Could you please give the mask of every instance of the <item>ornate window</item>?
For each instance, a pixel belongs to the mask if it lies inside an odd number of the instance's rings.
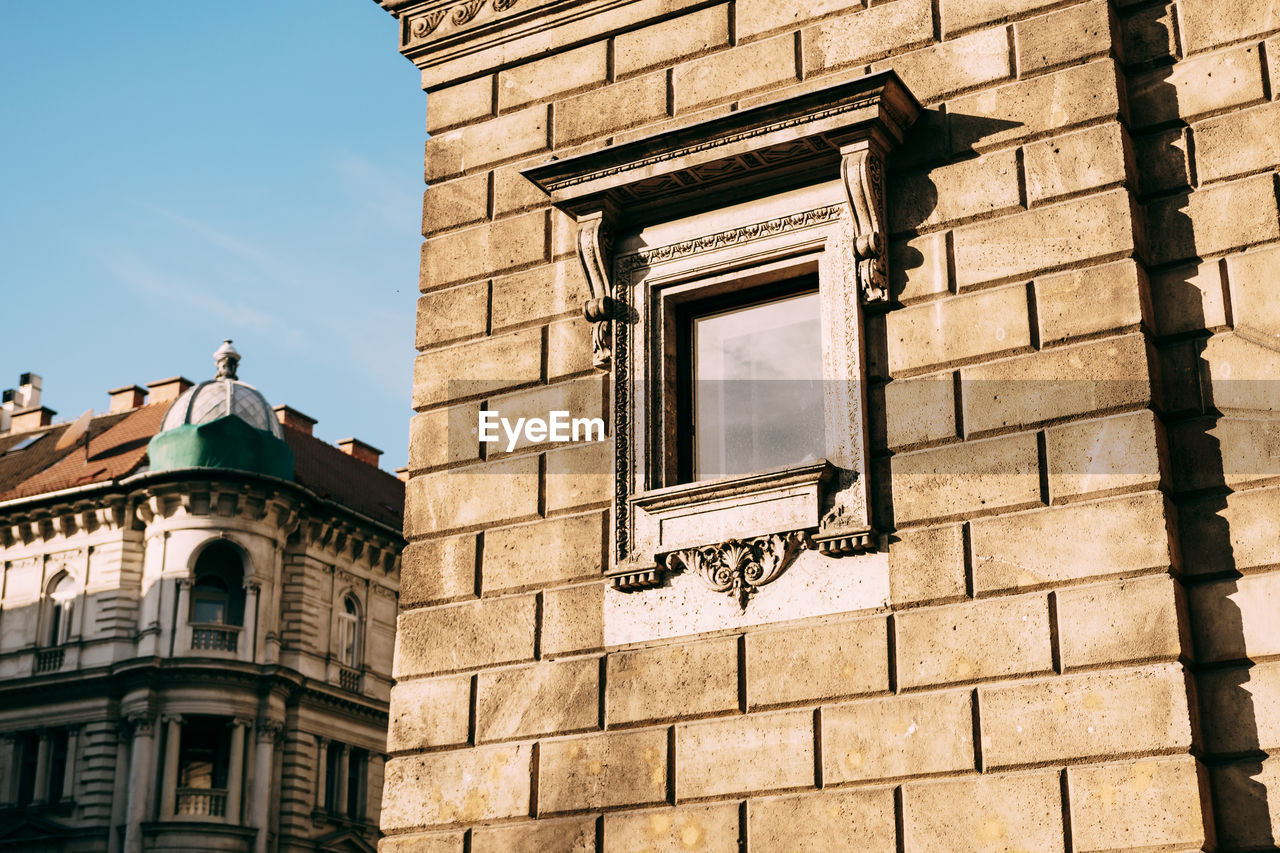
[[[781,576],[804,549],[835,557],[876,549],[869,503],[862,316],[864,307],[888,302],[887,253],[884,246],[883,160],[917,116],[920,106],[891,70],[524,171],[578,224],[578,250],[593,293],[583,310],[592,323],[596,366],[612,370],[615,453],[614,545],[609,573],[617,590],[632,591],[663,586],[670,572],[689,571],[745,609],[759,588]]]
[[[191,599],[191,623],[199,625],[215,625],[242,626],[245,607],[244,566],[236,547],[226,541],[215,541],[206,546],[200,553],[195,565]]]
[[[46,613],[43,646],[53,647],[65,644],[69,640],[74,602],[76,595],[74,579],[67,572],[61,572],[49,581],[46,593]]]
[[[361,621],[359,603],[353,595],[348,594],[342,598],[342,605],[337,615],[338,629],[338,647],[339,659],[342,664],[353,669],[359,668],[360,662]]]

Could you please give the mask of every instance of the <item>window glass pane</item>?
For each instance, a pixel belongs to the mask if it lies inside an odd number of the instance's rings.
[[[692,331],[694,463],[694,478],[700,480],[739,474],[820,458],[824,452],[824,428],[820,299],[816,292],[694,318]]]
[[[225,624],[225,597],[208,597],[200,596],[195,599],[193,611],[193,622],[200,624]]]

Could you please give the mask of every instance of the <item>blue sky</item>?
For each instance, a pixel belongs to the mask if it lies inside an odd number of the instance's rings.
[[[329,441],[354,435],[384,450],[383,467],[391,470],[406,463],[421,203],[425,102],[416,69],[396,52],[396,22],[371,0],[222,0],[214,5],[152,0],[34,2],[6,2],[0,13],[0,388],[12,387],[25,370],[44,377],[44,403],[69,420],[87,408],[107,410],[107,389],[181,374],[196,381],[212,377],[212,354],[223,338],[232,338],[244,358],[239,376],[262,390],[273,404],[286,403],[318,419],[317,435]]]

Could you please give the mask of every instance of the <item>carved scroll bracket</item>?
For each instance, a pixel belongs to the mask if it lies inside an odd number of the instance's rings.
[[[854,247],[857,264],[857,277],[863,303],[883,303],[889,300],[887,245],[885,230],[884,155],[883,146],[872,136],[841,147],[841,175],[850,207],[855,230]]]
[[[800,530],[742,540],[732,539],[720,544],[673,551],[666,556],[666,564],[670,569],[678,565],[697,575],[714,591],[728,594],[736,600],[740,609],[745,611],[748,603],[758,590],[781,576],[807,544],[805,534]]]
[[[584,316],[592,325],[593,362],[597,368],[608,370],[612,363],[612,324],[614,320],[634,321],[633,314],[623,302],[615,298],[612,282],[609,273],[612,251],[611,228],[613,208],[608,206],[577,215],[577,245],[579,258],[590,288],[591,297],[584,303]]]

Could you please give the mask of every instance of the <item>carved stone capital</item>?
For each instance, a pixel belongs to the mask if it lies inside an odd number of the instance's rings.
[[[799,553],[807,547],[804,531],[792,531],[785,533],[768,535],[744,540],[732,539],[719,544],[673,551],[666,556],[666,564],[670,569],[678,565],[698,576],[714,591],[728,594],[736,600],[740,609],[745,610],[751,598],[762,587],[776,580],[791,564]]]
[[[147,713],[134,713],[127,716],[127,723],[135,737],[149,737],[153,735],[153,730],[156,718],[153,714]]]
[[[889,300],[889,287],[886,236],[884,231],[886,219],[884,185],[884,152],[873,136],[841,148],[841,175],[855,228],[854,249],[857,265],[857,279],[862,300],[866,303],[883,303]]]
[[[264,742],[268,741],[277,742],[282,739],[284,727],[282,723],[270,720],[258,720],[255,725],[256,735],[258,742]]]

